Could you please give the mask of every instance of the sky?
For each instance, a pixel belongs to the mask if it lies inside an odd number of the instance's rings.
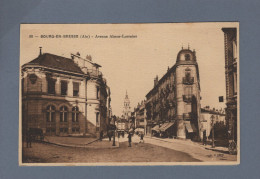
[[[171,67],[175,64],[177,55],[180,50],[189,46],[191,50],[195,49],[199,68],[201,91],[201,107],[208,106],[218,109],[226,107],[225,103],[218,103],[218,96],[226,96],[225,87],[225,73],[224,64],[225,60],[224,53],[224,34],[221,29],[224,27],[238,27],[238,23],[224,22],[226,23],[163,23],[141,24],[22,24],[20,34],[20,66],[36,58],[39,54],[39,47],[42,47],[42,53],[49,53],[70,58],[70,54],[80,52],[81,57],[92,56],[92,60],[102,66],[100,69],[107,80],[107,83],[111,90],[111,102],[113,115],[122,116],[123,106],[126,90],[130,99],[130,105],[132,110],[136,107],[138,103],[145,99],[146,94],[153,88],[154,78],[158,75],[160,79],[167,71],[168,66]],[[63,35],[78,35],[78,38],[64,38]],[[122,38],[122,34],[123,36],[132,35],[137,38]],[[111,35],[121,36],[121,38],[109,38]],[[54,35],[55,38],[44,38],[49,35]],[[95,38],[98,36],[108,36],[108,38]],[[62,38],[56,38],[60,34]],[[31,34],[34,38],[29,38]]]

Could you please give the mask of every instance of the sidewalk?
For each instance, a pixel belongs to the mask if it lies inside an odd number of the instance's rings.
[[[205,162],[211,162],[226,161],[224,162],[232,161],[236,161],[237,159],[237,155],[232,155],[228,154],[228,149],[223,147],[219,147],[211,148],[212,147],[208,145],[206,146],[201,145],[203,144],[198,143],[188,140],[174,139],[151,137],[145,136],[145,142],[150,144],[157,145],[171,149],[184,152],[189,154],[194,158],[198,159]]]
[[[79,137],[68,137],[50,136],[46,136],[44,140],[45,143],[51,144],[59,146],[67,147],[71,147],[88,148],[94,148],[98,149],[113,148],[118,147],[118,142],[116,142],[116,146],[112,146],[112,141],[107,141],[109,140],[104,139],[101,141],[97,138]]]
[[[216,146],[213,148],[212,149],[212,145],[203,145],[202,143],[196,142],[190,140],[174,139],[165,138],[149,137],[155,139],[155,140],[159,140],[167,142],[175,143],[177,141],[180,143],[185,143],[185,144],[189,143],[191,145],[199,146],[205,148],[205,149],[219,152],[229,154],[229,151],[227,147],[224,147]],[[148,137],[147,135],[146,137]]]

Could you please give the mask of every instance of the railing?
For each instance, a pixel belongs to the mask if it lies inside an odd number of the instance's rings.
[[[92,76],[98,77],[102,77],[102,73],[100,71],[91,69],[88,69],[87,72],[88,73]]]
[[[185,84],[190,85],[194,83],[194,77],[188,77],[190,78],[183,77],[183,84]]]
[[[187,103],[191,102],[192,98],[191,96],[183,95],[183,101],[185,102],[189,102]]]

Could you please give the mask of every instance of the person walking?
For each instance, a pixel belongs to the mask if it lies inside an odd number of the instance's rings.
[[[203,133],[203,145],[206,145],[206,130],[204,130]]]
[[[103,130],[101,130],[100,135],[100,141],[102,141],[103,135]]]
[[[111,136],[112,138],[111,131],[109,129],[108,134],[109,141],[111,141]]]
[[[144,143],[144,138],[143,140],[144,136],[144,135],[141,131],[140,138],[140,143]]]
[[[26,137],[27,148],[31,147],[30,148],[32,147],[31,143],[32,145],[32,135],[30,131],[28,129]]]
[[[132,137],[130,132],[129,131],[128,138],[129,146],[127,147],[131,147],[131,143]]]

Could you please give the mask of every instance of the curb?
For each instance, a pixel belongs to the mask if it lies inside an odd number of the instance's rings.
[[[88,146],[88,145],[97,141],[99,141],[99,139],[98,139],[96,140],[95,140],[86,144],[78,145],[65,144],[59,143],[55,143],[47,141],[41,141],[41,143],[53,145],[58,146],[65,147],[78,148],[82,148],[97,149],[107,149],[112,148],[116,148],[120,147],[118,145],[114,146],[104,147],[105,148],[93,146]]]

